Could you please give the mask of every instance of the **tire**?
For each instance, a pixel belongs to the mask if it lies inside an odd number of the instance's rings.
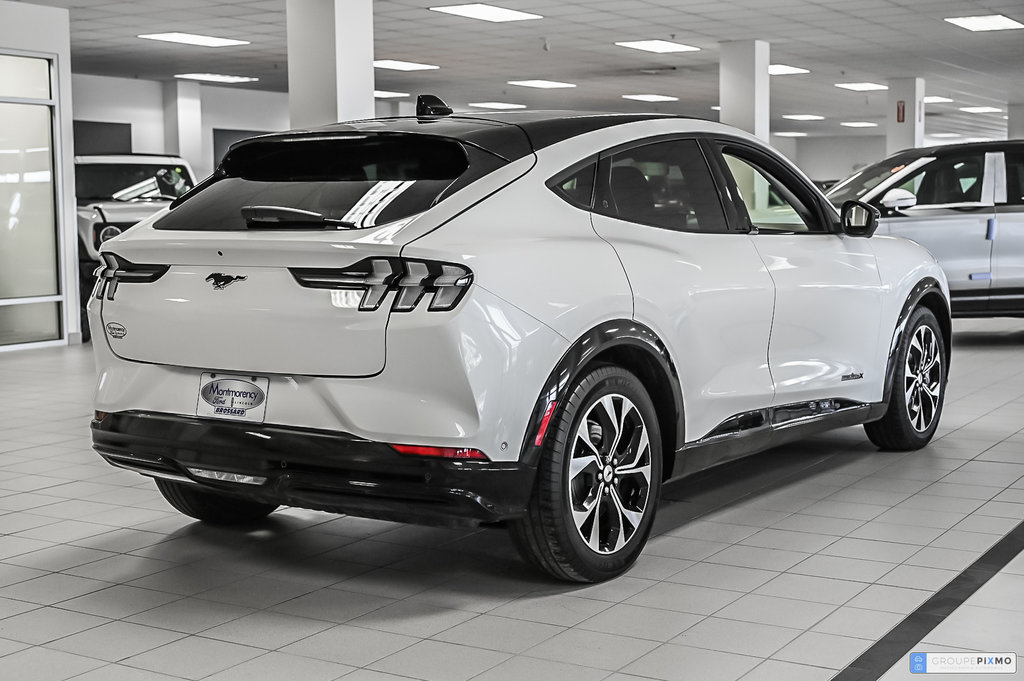
[[[539,463],[534,489],[525,516],[508,524],[513,540],[525,559],[557,579],[578,582],[596,582],[616,577],[628,569],[640,555],[651,529],[660,493],[662,465],[661,436],[654,405],[638,377],[619,367],[604,366],[589,371],[575,382],[563,403],[556,407]]]
[[[919,449],[927,445],[935,433],[941,414],[945,393],[948,361],[940,327],[934,314],[927,308],[919,307],[910,316],[898,351],[896,368],[887,412],[880,420],[865,424],[865,430],[871,442],[883,450],[906,451]]]
[[[155,481],[159,490],[166,500],[177,510],[186,515],[210,524],[219,525],[226,525],[250,523],[264,518],[277,508],[277,504],[267,504],[215,493],[200,489],[195,485],[171,481],[157,478]]]

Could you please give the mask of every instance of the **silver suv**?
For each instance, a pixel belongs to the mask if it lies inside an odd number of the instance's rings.
[[[79,269],[83,340],[89,340],[90,333],[85,312],[85,305],[95,283],[94,273],[100,262],[98,251],[102,243],[119,235],[128,228],[168,206],[170,202],[193,187],[195,183],[193,172],[185,160],[177,156],[123,154],[115,155],[75,156],[77,207],[77,224],[79,239]]]
[[[999,142],[969,143],[903,151],[862,170],[832,188],[826,195],[837,207],[852,199],[864,201],[881,210],[878,233],[914,239],[932,252],[948,276],[953,317],[1024,317],[1024,139]]]

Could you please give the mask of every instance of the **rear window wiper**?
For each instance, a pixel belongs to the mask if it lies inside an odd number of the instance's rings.
[[[325,229],[359,229],[358,225],[353,222],[335,218],[331,218],[317,212],[283,206],[244,206],[239,210],[249,229],[272,229],[292,227],[301,227]]]

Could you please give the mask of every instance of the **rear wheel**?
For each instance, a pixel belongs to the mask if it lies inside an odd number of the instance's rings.
[[[261,503],[207,491],[190,484],[176,482],[157,478],[155,481],[159,490],[166,500],[177,510],[184,514],[210,524],[226,525],[247,523],[262,519],[275,510],[278,505]]]
[[[619,367],[601,367],[587,373],[574,384],[566,400],[556,410],[539,463],[535,488],[525,516],[509,525],[513,538],[524,557],[549,574],[568,581],[593,582],[613,578],[628,569],[639,556],[650,532],[660,492],[662,457],[659,424],[650,398],[637,376]]]
[[[919,307],[909,317],[899,351],[889,405],[883,419],[864,425],[870,440],[882,449],[900,451],[915,450],[927,445],[936,430],[942,410],[947,374],[947,359],[938,320],[928,308]]]

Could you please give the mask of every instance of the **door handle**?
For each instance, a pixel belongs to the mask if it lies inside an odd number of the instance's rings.
[[[997,219],[994,217],[988,219],[987,223],[986,240],[993,241],[995,240],[997,231]]]

